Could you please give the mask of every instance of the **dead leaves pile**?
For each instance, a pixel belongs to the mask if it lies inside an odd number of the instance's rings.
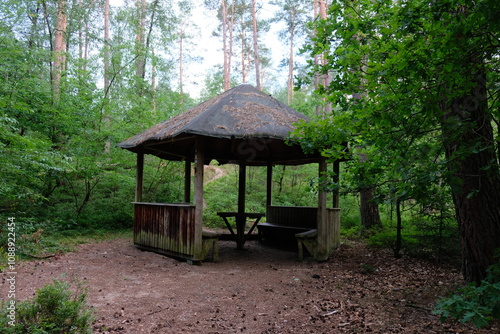
[[[329,328],[335,333],[499,333],[498,323],[492,325],[490,329],[478,330],[472,326],[454,323],[442,323],[432,311],[438,298],[449,294],[464,283],[459,271],[444,264],[432,263],[409,258],[394,259],[389,251],[370,249],[361,244],[352,243],[348,246],[344,244],[336,253],[335,259],[324,264],[320,274],[314,274],[315,279],[309,280],[302,286],[310,292],[320,290],[323,298],[305,301],[300,307],[309,314],[311,325],[321,332]]]

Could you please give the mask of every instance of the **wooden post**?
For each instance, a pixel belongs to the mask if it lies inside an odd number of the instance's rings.
[[[184,195],[184,202],[189,204],[191,200],[190,196],[191,190],[191,161],[187,158],[186,157],[185,164],[185,176]]]
[[[324,181],[320,180],[319,184],[318,201],[317,226],[317,261],[326,261],[330,255],[328,251],[328,228],[327,223],[326,200],[327,198],[325,190],[323,188]],[[318,165],[319,173],[319,178],[323,178],[326,177],[327,167],[326,159],[323,157],[321,157]]]
[[[245,203],[246,181],[246,165],[240,161],[239,168],[239,175],[238,198],[238,214],[245,214]],[[236,217],[237,239],[237,249],[243,249],[244,242],[244,238],[246,219],[244,215],[239,215]]]
[[[239,168],[239,179],[238,200],[238,213],[244,213],[245,211],[245,201],[246,181],[246,165],[242,163],[240,163]]]
[[[144,160],[144,153],[142,152],[138,152],[137,155],[136,177],[135,203],[136,202],[141,202],[142,200],[143,186],[143,182]]]
[[[273,167],[272,163],[268,163],[267,168],[266,190],[266,208],[272,205],[272,184]]]
[[[203,214],[203,188],[204,166],[204,144],[202,140],[197,136],[196,141],[195,173],[194,186],[194,203],[195,207],[194,246],[194,250],[193,261],[203,261],[202,255],[203,251],[202,242]]]

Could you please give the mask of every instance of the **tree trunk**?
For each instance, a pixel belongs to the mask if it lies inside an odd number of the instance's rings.
[[[156,65],[155,52],[154,47],[151,47],[151,59],[152,57],[151,64],[151,84],[152,98],[151,96],[152,102],[152,108],[155,115],[157,112],[157,97],[156,93],[157,89],[157,77],[156,72],[157,70]],[[182,81],[181,83],[181,88],[182,86]],[[182,87],[181,89],[181,94],[182,92]],[[181,99],[183,98],[181,95]]]
[[[137,5],[137,15],[138,19],[135,45],[136,53],[136,76],[138,81],[144,80],[145,75],[145,57],[144,53],[145,35],[145,26],[146,4],[146,0],[137,0],[136,7]],[[142,83],[140,83],[138,88],[141,93],[142,91]]]
[[[361,223],[364,229],[371,229],[375,227],[381,227],[381,221],[380,217],[378,204],[373,200],[374,194],[374,188],[367,188],[360,191],[360,205]]]
[[[61,0],[58,2],[57,19],[56,26],[54,36],[54,63],[53,67],[52,84],[53,92],[55,100],[59,100],[60,96],[60,86],[61,82],[62,74],[65,69],[66,61],[66,45],[65,38],[67,26],[67,4],[65,0]]]
[[[224,90],[230,90],[230,80],[229,57],[227,45],[228,44],[227,33],[227,9],[226,0],[221,0],[222,10],[222,22],[223,44],[223,76]]]
[[[182,26],[181,27],[179,33],[179,87],[180,93],[182,96],[183,92],[183,46],[184,30]]]
[[[37,41],[37,33],[41,30],[39,26],[38,25],[38,19],[41,15],[40,14],[41,10],[40,5],[39,3],[36,8],[32,11],[31,15],[28,15],[28,17],[31,22],[31,26],[30,33],[28,41],[28,47],[30,48],[34,47]]]
[[[327,4],[326,0],[314,0],[314,14],[316,19],[321,20],[327,20]],[[316,91],[320,85],[327,88],[331,81],[329,73],[322,74],[318,73],[315,73],[314,83]],[[331,102],[327,102],[326,98],[323,98],[324,103],[323,106],[319,105],[316,108],[316,112],[319,116],[321,113],[328,114],[332,114],[332,106]],[[315,56],[315,65],[321,65],[321,67],[325,68],[327,63],[327,58],[325,54]]]
[[[295,29],[293,25],[294,24],[292,24],[289,31],[290,35],[289,61],[288,71],[287,90],[287,102],[290,106],[293,96],[294,88],[293,80],[294,62],[294,51],[293,53],[294,43]]]
[[[380,217],[378,204],[374,200],[375,187],[368,187],[360,190],[360,207],[361,223],[364,229],[370,229],[376,227],[381,227],[381,221]],[[367,155],[363,153],[359,153],[358,155],[360,163],[365,163],[367,159]]]
[[[110,79],[110,54],[109,50],[110,42],[110,28],[109,24],[110,20],[110,5],[109,0],[105,0],[104,3],[104,48],[103,52],[104,68],[104,84],[105,96],[107,97],[109,91]]]
[[[500,180],[497,157],[495,152],[493,129],[491,125],[491,117],[487,110],[486,81],[486,75],[485,70],[480,62],[472,60],[464,64],[464,73],[470,75],[466,83],[476,83],[468,95],[455,99],[449,104],[442,102],[441,107],[445,113],[443,121],[443,134],[448,166],[454,178],[452,182],[452,193],[460,234],[463,260],[462,264],[463,274],[466,281],[479,283],[486,275],[487,267],[497,262],[494,257],[495,250],[500,249]],[[456,126],[457,121],[461,123],[460,128]]]
[[[79,20],[78,29],[78,41],[79,59],[81,60],[83,59],[84,41],[83,43],[84,29],[83,31],[84,25],[81,19]],[[78,5],[80,11],[83,7],[82,0],[78,0]],[[81,62],[79,66],[79,71],[82,71],[84,67],[83,62]]]
[[[402,225],[401,204],[401,200],[398,198],[396,201],[396,213],[397,219],[396,234],[396,238],[394,250],[394,257],[397,258],[401,258],[401,254],[400,253],[402,245]]]
[[[246,57],[245,48],[245,36],[244,31],[242,28],[241,37],[241,67],[242,83],[246,83],[247,81],[246,74],[246,70],[245,66],[246,62],[245,61]]]
[[[109,23],[110,15],[110,5],[109,0],[104,0],[104,48],[103,52],[104,70],[104,101],[103,105],[105,116],[105,126],[109,127],[110,123],[109,104],[110,74],[110,51],[109,53],[110,37]],[[104,150],[105,154],[109,154],[111,150],[111,143],[108,138],[105,143],[105,148]]]
[[[256,85],[258,90],[262,90],[261,80],[260,75],[260,65],[259,56],[258,39],[257,22],[256,5],[255,0],[252,0],[251,5],[252,3],[252,10],[253,32],[253,36],[254,60],[255,65],[256,81]]]
[[[231,72],[232,66],[233,44],[234,25],[235,21],[235,1],[233,1],[231,7],[231,19],[229,22],[228,31],[229,29],[229,36],[228,45],[229,43],[228,60],[227,68],[228,74],[228,89],[230,88],[231,84]]]
[[[314,12],[313,14],[316,21],[319,17],[320,9],[320,5],[319,0],[313,0],[313,8]],[[319,89],[320,79],[320,73],[315,71],[314,76],[314,89],[317,91]],[[318,67],[321,63],[319,54],[315,54],[314,57],[314,65]],[[319,115],[321,111],[321,106],[318,104],[316,107],[316,114]],[[317,34],[316,29],[314,32],[315,36]]]

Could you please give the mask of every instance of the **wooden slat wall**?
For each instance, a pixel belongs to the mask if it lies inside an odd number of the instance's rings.
[[[268,206],[267,211],[266,218],[267,222],[274,224],[287,226],[298,227],[303,227],[307,228],[316,229],[317,223],[317,207],[308,207],[286,206]]]
[[[146,203],[134,203],[134,243],[139,247],[145,248],[169,255],[177,256],[188,259],[192,257],[195,252],[194,248],[195,234],[194,223],[195,225],[195,207],[187,204],[168,204]]]
[[[328,237],[327,238],[328,242],[327,249],[331,252],[340,245],[340,208],[327,208],[327,232]]]

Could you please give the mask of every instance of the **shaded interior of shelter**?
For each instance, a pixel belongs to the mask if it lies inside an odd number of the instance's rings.
[[[318,260],[326,260],[338,243],[340,216],[338,208],[327,209],[325,191],[319,191],[318,206],[312,213],[311,208],[293,207],[276,207],[272,205],[272,166],[281,164],[290,165],[318,163],[320,176],[326,172],[326,160],[318,153],[305,153],[289,136],[298,122],[308,122],[308,118],[250,85],[240,85],[147,130],[117,145],[137,154],[137,181],[134,217],[134,243],[141,248],[184,259],[193,263],[203,261],[208,253],[215,254],[219,236],[203,230],[203,166],[216,159],[220,164],[233,163],[239,166],[238,211],[221,213],[222,219],[234,218],[236,222],[236,233],[229,228],[238,248],[243,248],[245,241],[245,226],[248,218],[262,218],[259,214],[245,212],[245,183],[247,166],[265,166],[267,170],[267,187],[266,212],[261,214],[267,220],[267,230],[276,228],[276,237],[289,232],[311,231],[298,241]],[[142,191],[144,154],[151,154],[163,159],[185,162],[185,199],[183,204],[161,203],[142,203]],[[301,212],[310,211],[308,220],[315,220],[311,229],[311,222],[307,222],[308,229],[303,230],[292,229],[301,223],[297,217],[306,217]],[[194,163],[194,183],[190,178]],[[194,199],[190,198],[192,184],[194,188]]]

